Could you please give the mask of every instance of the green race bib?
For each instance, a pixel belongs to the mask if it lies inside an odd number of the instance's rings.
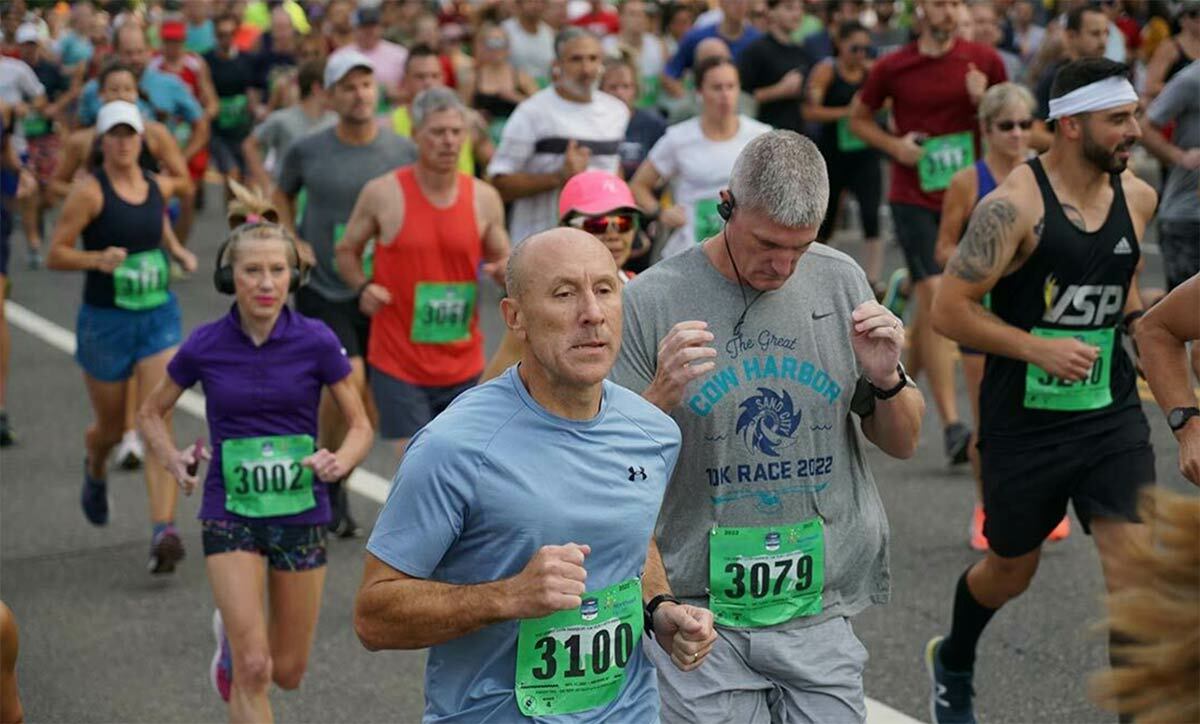
[[[636,107],[644,109],[657,107],[658,103],[658,99],[661,89],[661,82],[659,76],[644,76],[641,80],[641,84],[642,92],[635,104]]]
[[[368,280],[374,279],[373,278],[375,247],[375,239],[369,239],[363,252],[362,263],[362,268],[365,275]],[[335,246],[340,243],[344,235],[347,223],[339,223],[335,225],[333,239]]]
[[[489,135],[494,145],[500,145],[502,134],[508,120],[506,116],[505,118],[493,118],[488,125],[488,129]]]
[[[849,126],[849,118],[842,118],[837,121],[836,127],[837,129],[837,142],[838,150],[845,153],[854,152],[864,150],[868,147],[865,141],[852,133]]]
[[[515,693],[520,711],[529,717],[567,714],[604,706],[618,697],[625,680],[626,667],[641,645],[644,624],[640,580],[633,578],[595,592],[586,593],[580,608],[560,611],[538,619],[520,620],[516,660]]]
[[[942,191],[948,186],[951,178],[957,171],[975,162],[973,134],[969,131],[951,134],[929,138],[923,143],[924,153],[917,166],[921,190],[927,192]]]
[[[22,119],[22,128],[25,138],[30,139],[48,135],[51,131],[51,123],[50,119],[37,112],[31,112]]]
[[[192,130],[189,124],[181,120],[170,125],[171,132],[179,145],[181,150],[185,148],[191,137]]]
[[[798,524],[779,527],[715,527],[710,536],[710,608],[717,624],[735,627],[760,627],[776,625],[800,617],[818,614],[823,610],[824,554],[823,522],[819,517]]]
[[[421,282],[416,285],[413,309],[413,318],[410,338],[413,342],[440,344],[462,341],[470,338],[470,325],[476,301],[477,287],[476,282],[445,283]]]
[[[283,435],[224,440],[221,447],[222,471],[226,493],[225,507],[228,511],[245,517],[258,518],[287,516],[310,510],[316,506],[313,490],[313,475],[311,469],[302,466],[300,461],[314,452],[314,442],[310,435]]]
[[[1095,410],[1112,404],[1110,380],[1115,338],[1115,328],[1080,330],[1048,329],[1035,327],[1029,331],[1035,336],[1045,338],[1058,338],[1073,337],[1085,343],[1099,348],[1100,352],[1088,377],[1080,381],[1067,381],[1054,377],[1035,365],[1027,364],[1024,404],[1026,408],[1069,412]]]
[[[168,302],[169,271],[166,256],[159,248],[129,255],[122,264],[113,271],[114,291],[114,302],[117,307],[128,310],[137,311],[156,308]]]
[[[723,223],[717,211],[720,199],[702,199],[695,202],[694,207],[694,237],[697,244],[701,243],[708,238],[721,232]]]
[[[235,96],[220,98],[218,114],[216,120],[216,127],[225,130],[235,129],[250,124],[248,98],[244,93]]]

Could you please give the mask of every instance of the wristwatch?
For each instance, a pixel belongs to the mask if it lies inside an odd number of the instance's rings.
[[[893,387],[886,390],[882,390],[877,387],[867,378],[867,382],[870,387],[875,398],[879,400],[888,400],[900,393],[909,382],[902,364],[898,364],[896,369],[899,376],[899,382]]]
[[[1169,412],[1167,418],[1170,429],[1174,432],[1180,431],[1187,423],[1191,418],[1200,416],[1200,408],[1193,406],[1188,407],[1176,407]]]
[[[644,612],[644,630],[645,634],[653,638],[654,634],[653,621],[653,614],[662,603],[667,602],[679,604],[678,599],[669,594],[661,594],[654,597],[645,605]]]

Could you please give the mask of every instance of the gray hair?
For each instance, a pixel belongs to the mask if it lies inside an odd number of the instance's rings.
[[[820,226],[826,213],[829,194],[828,174],[825,160],[815,144],[794,131],[776,130],[755,138],[740,152],[732,170],[729,188],[737,206],[756,209],[778,224],[791,228]]]
[[[1011,82],[1004,82],[992,86],[987,89],[979,103],[978,116],[982,125],[988,126],[997,116],[1011,105],[1021,103],[1032,113],[1037,109],[1037,103],[1032,94],[1024,86]]]
[[[413,128],[419,128],[428,117],[435,113],[448,110],[456,111],[462,116],[465,123],[467,116],[467,109],[457,94],[446,87],[435,87],[424,91],[417,95],[413,101],[409,110]]]
[[[589,38],[596,39],[596,35],[584,28],[573,26],[568,26],[559,32],[554,39],[555,58],[561,60],[564,47],[569,43],[580,38]]]

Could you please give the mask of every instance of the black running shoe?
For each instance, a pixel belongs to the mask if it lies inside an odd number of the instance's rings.
[[[152,541],[147,569],[152,574],[166,574],[173,573],[177,563],[185,557],[185,551],[181,540],[174,528],[167,528],[155,536]]]
[[[87,473],[88,460],[84,461],[84,481],[81,492],[81,506],[85,516],[90,523],[97,526],[103,526],[107,524],[109,517],[109,504],[106,481],[93,479]]]
[[[332,512],[332,520],[327,526],[327,530],[333,535],[340,538],[353,538],[361,536],[361,530],[350,514],[348,504],[348,492],[345,481],[328,485]]]
[[[944,637],[938,636],[928,642],[925,652],[925,662],[931,685],[930,700],[931,721],[935,724],[976,724],[972,701],[974,694],[972,684],[973,672],[960,673],[947,671],[940,661],[940,650]]]
[[[0,413],[0,447],[8,447],[15,444],[15,438],[12,433],[6,413]]]
[[[971,437],[971,432],[968,426],[960,422],[955,422],[945,427],[944,434],[945,453],[951,464],[955,466],[969,461],[969,452],[968,448]]]

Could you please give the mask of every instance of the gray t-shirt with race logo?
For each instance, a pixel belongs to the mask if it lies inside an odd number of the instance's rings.
[[[838,616],[850,616],[889,598],[888,525],[865,455],[855,417],[873,413],[873,400],[851,345],[852,309],[872,297],[863,271],[845,254],[814,243],[784,287],[761,295],[747,287],[746,300],[752,302],[739,335],[733,329],[744,307],[742,291],[713,267],[700,246],[663,261],[631,281],[624,291],[624,345],[610,378],[634,391],[643,391],[655,375],[657,347],[675,323],[690,320],[706,320],[718,353],[714,371],[688,385],[681,404],[670,413],[683,433],[682,449],[657,522],[656,536],[675,595],[706,606],[709,580],[709,539],[713,527],[781,527],[821,517],[825,530],[823,613],[788,621],[783,627],[800,628]]]
[[[1176,74],[1149,107],[1147,113],[1151,122],[1159,126],[1164,126],[1175,120],[1176,124],[1172,143],[1182,149],[1187,150],[1200,147],[1200,60],[1194,61]],[[1170,221],[1200,221],[1200,172],[1173,165],[1169,170],[1158,210],[1158,219]]]
[[[303,188],[307,189],[308,205],[298,232],[301,238],[312,245],[318,264],[311,274],[310,287],[328,301],[344,301],[354,299],[355,291],[347,288],[336,270],[334,251],[339,230],[343,230],[363,186],[373,178],[416,161],[416,151],[412,142],[382,128],[373,141],[363,145],[346,144],[337,137],[335,126],[311,133],[289,147],[284,155],[279,172],[279,188],[293,197]]]

